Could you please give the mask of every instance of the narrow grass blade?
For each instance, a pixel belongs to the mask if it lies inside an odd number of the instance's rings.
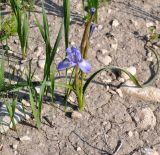
[[[135,77],[136,76],[134,76],[130,73],[124,69],[122,68],[112,66],[108,66],[103,68],[102,68],[98,70],[90,76],[84,85],[83,90],[83,94],[85,94],[85,92],[88,86],[93,79],[101,72],[105,70],[108,71],[108,70],[115,71],[119,71],[117,72],[121,71],[126,73],[130,78],[130,80],[132,80],[134,84],[140,87],[141,87],[141,86],[138,81]]]
[[[6,105],[6,108],[9,114],[11,120],[12,126],[13,124],[13,129],[16,130],[16,126],[14,118],[15,111],[17,102],[18,101],[14,99],[12,102],[8,102]]]
[[[2,53],[2,57],[0,61],[0,90],[3,88],[4,84],[4,53]]]
[[[37,110],[36,105],[34,101],[33,94],[32,96],[32,91],[30,88],[29,94],[31,107],[33,115],[36,121],[36,126],[39,127],[40,125],[40,120],[39,119]]]
[[[52,62],[51,69],[50,77],[51,83],[51,88],[52,102],[53,102],[55,98],[54,94],[55,86],[55,68],[53,63]]]
[[[39,101],[38,106],[38,115],[40,122],[41,120],[41,115],[43,100],[43,98],[46,85],[46,80],[45,78],[41,86],[40,91]],[[38,128],[40,127],[39,125]]]
[[[65,39],[65,48],[68,48],[69,40],[69,33],[70,19],[70,0],[63,0],[64,15],[64,25]]]

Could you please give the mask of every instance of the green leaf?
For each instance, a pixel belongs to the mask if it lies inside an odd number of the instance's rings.
[[[129,72],[122,68],[111,66],[107,66],[105,67],[100,69],[93,73],[88,79],[84,85],[83,90],[83,94],[85,94],[85,92],[88,86],[93,79],[101,72],[105,70],[108,71],[109,70],[114,71],[118,71],[119,72],[120,71],[126,73],[130,78],[130,80],[132,80],[134,84],[140,87],[141,87],[141,86],[138,81],[135,77],[136,76],[134,76]]]
[[[45,34],[42,26],[36,16],[35,17],[36,21],[36,25],[37,25],[41,34],[43,38],[44,41],[45,39]]]
[[[44,93],[46,85],[46,78],[45,78],[41,86],[40,91],[39,101],[38,106],[38,114],[39,120],[41,120],[41,116],[42,106]],[[40,126],[39,124],[38,129]]]
[[[2,57],[0,61],[0,90],[3,88],[4,84],[4,53],[2,53]]]
[[[10,101],[6,103],[6,108],[9,114],[11,122],[9,123],[12,123],[14,131],[15,129],[16,131],[16,126],[14,118],[15,111],[17,102],[17,100],[13,99],[11,103]]]
[[[32,93],[33,93],[31,89],[30,88],[29,94],[31,107],[33,115],[36,121],[36,125],[39,129],[40,124],[40,120],[38,114],[35,102],[34,103],[34,99]]]
[[[50,77],[51,83],[51,89],[52,101],[53,103],[55,96],[54,97],[55,84],[55,68],[53,63],[52,62],[51,69]]]
[[[65,48],[68,48],[69,40],[69,33],[70,19],[70,0],[63,0],[64,15],[64,25],[65,39]]]

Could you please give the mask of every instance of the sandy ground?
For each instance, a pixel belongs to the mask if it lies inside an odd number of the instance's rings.
[[[44,104],[43,111],[42,127],[38,131],[34,126],[34,121],[30,120],[17,125],[17,132],[10,131],[0,136],[3,147],[0,153],[2,155],[11,155],[15,154],[20,155],[106,155],[114,154],[117,146],[122,145],[116,155],[157,155],[160,151],[160,103],[146,102],[123,94],[123,97],[115,92],[119,83],[115,76],[110,73],[103,72],[96,79],[97,83],[91,84],[86,95],[86,106],[82,119],[74,120],[64,113],[61,96],[57,96],[57,101],[53,107],[48,101]],[[160,0],[114,0],[107,6],[102,6],[99,10],[99,18],[97,28],[91,40],[91,46],[89,50],[89,60],[93,67],[93,71],[105,65],[106,61],[106,55],[110,56],[112,60],[111,64],[122,67],[134,66],[137,70],[137,76],[140,82],[148,80],[151,75],[150,66],[152,62],[146,61],[147,53],[144,48],[145,43],[144,38],[149,33],[148,29],[148,25],[156,25],[158,33],[160,29]],[[46,0],[46,7],[48,12],[51,40],[54,44],[62,19],[62,11],[61,2]],[[83,28],[81,20],[82,12],[81,5],[75,1],[72,4],[72,19],[70,33],[70,42],[78,47],[80,44],[83,32]],[[37,58],[36,47],[44,48],[44,45],[33,20],[31,17],[31,25],[29,47],[30,57]],[[149,117],[147,111],[149,111],[156,122],[151,121],[149,125],[145,125],[142,118]],[[56,59],[57,62],[61,60],[64,52],[64,46],[62,41]],[[16,37],[10,39],[10,45],[15,52],[18,52],[18,44],[12,42]],[[31,139],[24,141],[19,141],[19,137],[27,136]],[[41,9],[37,6],[37,16],[41,21],[41,14],[38,13]],[[158,88],[160,82],[158,78],[155,83]],[[76,104],[73,97],[71,102],[74,106]],[[107,79],[111,79],[111,83],[107,84]],[[43,72],[39,68],[36,73]],[[113,21],[119,22],[113,26]],[[43,58],[42,52],[39,58]],[[37,74],[41,78],[41,74]]]

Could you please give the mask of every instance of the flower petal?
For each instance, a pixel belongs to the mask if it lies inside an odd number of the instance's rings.
[[[91,71],[91,66],[89,62],[83,59],[81,59],[83,60],[78,63],[80,69],[85,73],[87,73]]]
[[[91,17],[92,15],[93,17],[94,12],[95,13],[96,10],[93,6],[90,10]]]
[[[70,62],[72,62],[73,64],[77,63],[76,64],[80,61],[81,61],[82,57],[81,56],[80,50],[79,52],[78,48],[74,47],[71,47],[71,54],[69,50],[67,53],[68,53],[66,58],[68,58]]]
[[[59,69],[57,70],[63,70],[69,68],[71,65],[70,61],[68,60],[70,59],[65,58],[67,59],[65,59],[59,63],[57,68]]]
[[[67,55],[71,54],[72,52],[71,48],[69,46],[66,50]]]

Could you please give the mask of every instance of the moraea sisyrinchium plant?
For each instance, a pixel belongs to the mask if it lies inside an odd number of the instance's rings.
[[[88,61],[84,60],[81,55],[80,50],[79,52],[78,48],[73,47],[69,48],[71,47],[67,48],[66,53],[67,51],[67,55],[65,59],[58,64],[58,70],[63,70],[68,68],[77,66],[78,64],[78,67],[85,73],[89,73],[87,72],[91,71],[91,66]]]

